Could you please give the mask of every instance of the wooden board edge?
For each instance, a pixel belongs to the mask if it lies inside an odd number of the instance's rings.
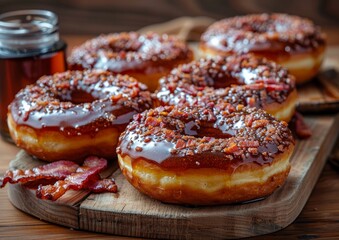
[[[34,190],[29,189],[25,187],[20,184],[8,185],[8,195],[9,199],[13,206],[22,211],[41,220],[72,228],[75,229],[79,229],[79,204],[91,193],[81,193],[84,194],[80,198],[76,204],[68,205],[62,203],[54,202],[47,200],[43,200],[36,198]]]
[[[304,190],[303,196],[305,194],[307,197],[303,199],[302,205],[301,203],[300,205],[300,209],[298,209],[298,213],[287,225],[291,224],[299,215],[304,207],[311,194],[314,189],[315,186],[319,179],[328,158],[333,148],[334,147],[339,134],[339,113],[334,116],[333,124],[331,128],[329,130],[321,147],[318,152],[316,157],[312,164],[311,170],[316,169],[316,173],[317,177],[316,178],[312,178],[311,176],[312,172],[308,171],[306,176],[303,180],[304,184],[309,184],[309,188],[305,187],[301,189]]]
[[[335,144],[338,137],[339,131],[339,113],[333,117],[333,122],[326,135],[325,139],[319,149],[309,169],[306,174],[302,179],[302,181],[298,188],[295,189],[295,192],[299,192],[299,194],[295,194],[285,195],[286,197],[277,202],[273,203],[270,207],[274,209],[285,208],[284,217],[280,214],[276,217],[281,219],[279,225],[274,224],[272,225],[272,219],[268,218],[257,219],[259,225],[262,225],[263,232],[256,232],[256,235],[252,235],[240,236],[241,237],[251,237],[275,232],[283,229],[287,227],[297,219],[307,202],[321,174],[326,163],[327,159],[331,152],[331,151]],[[272,231],[268,232],[266,231],[267,225],[273,226]],[[313,178],[312,175],[318,176]],[[261,210],[265,213],[264,209]]]

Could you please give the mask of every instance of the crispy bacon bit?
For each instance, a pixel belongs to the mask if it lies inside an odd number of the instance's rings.
[[[251,113],[249,116],[248,114],[245,118],[245,122],[246,126],[251,127],[251,126],[253,122],[253,116]]]
[[[267,92],[268,91],[279,91],[288,90],[290,87],[288,85],[284,84],[270,84],[266,85]]]
[[[112,178],[108,179],[104,179],[91,182],[86,186],[87,189],[93,192],[98,193],[109,192],[116,193],[118,189],[114,179]]]
[[[264,84],[260,83],[254,83],[256,84],[247,85],[243,86],[247,89],[250,90],[259,90],[264,88]]]
[[[291,128],[294,129],[295,132],[298,138],[302,139],[306,139],[310,137],[311,137],[312,134],[310,129],[305,122],[303,117],[300,113],[296,112],[293,117],[292,121],[291,122]]]
[[[239,150],[239,149],[236,143],[232,142],[229,147],[228,147],[223,150],[225,153],[230,153],[230,154],[234,153]]]
[[[240,141],[238,144],[239,147],[246,148],[255,148],[259,147],[259,141],[251,140],[247,140],[249,141]]]
[[[255,128],[260,128],[265,126],[269,124],[269,121],[265,119],[261,120],[257,120],[252,123],[252,127]]]
[[[151,126],[155,127],[160,125],[161,121],[159,119],[152,117],[148,117],[145,122],[146,127],[147,126]]]
[[[100,172],[107,167],[107,160],[100,158],[92,156],[87,158],[84,162],[83,166],[79,167],[76,171],[68,176],[63,180],[59,180],[53,185],[48,185],[44,186],[40,185],[37,190],[36,195],[38,198],[45,199],[53,200],[54,201],[61,197],[67,190],[71,189],[76,190],[85,189],[88,183],[96,180],[100,178],[99,175]]]
[[[247,105],[251,107],[255,107],[256,102],[255,99],[256,98],[250,97],[248,98],[247,99]]]
[[[176,144],[175,148],[180,149],[181,149],[185,148],[186,144],[185,141],[181,140],[183,139],[178,139],[177,143]]]
[[[79,167],[79,165],[71,161],[58,161],[51,163],[33,168],[34,169],[22,170],[21,169],[10,171],[12,170],[8,170],[3,178],[0,178],[0,188],[4,187],[8,182],[12,184],[19,183],[25,183],[42,179],[51,179],[60,180],[64,179],[69,175],[75,172]]]
[[[248,148],[249,153],[251,153],[253,155],[257,155],[258,153],[258,148]]]
[[[122,94],[120,92],[119,94],[113,95],[111,98],[113,102],[116,102],[122,98]]]
[[[194,85],[184,85],[186,86],[182,87],[181,91],[185,93],[189,94],[193,96],[196,96],[197,94],[197,90]]]

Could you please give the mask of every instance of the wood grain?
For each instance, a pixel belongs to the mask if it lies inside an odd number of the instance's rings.
[[[188,207],[163,203],[149,198],[135,190],[125,179],[119,170],[115,171],[113,175],[120,189],[117,194],[92,194],[88,196],[84,193],[71,191],[56,202],[42,201],[36,198],[34,191],[25,188],[18,184],[9,187],[9,194],[11,202],[20,209],[32,215],[47,221],[78,229],[128,236],[169,239],[208,239],[244,237],[260,235],[280,230],[294,221],[301,211],[307,200],[317,180],[339,130],[339,120],[333,117],[316,117],[308,118],[307,121],[311,128],[314,136],[307,140],[298,142],[295,153],[291,160],[292,170],[285,185],[266,199],[250,203],[223,206],[203,207]],[[22,152],[10,163],[12,168],[32,167],[41,163]]]

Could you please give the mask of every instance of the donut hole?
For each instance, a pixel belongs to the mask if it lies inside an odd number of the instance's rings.
[[[99,97],[97,93],[96,95],[94,91],[89,92],[85,90],[77,88],[75,89],[69,89],[68,91],[58,92],[56,96],[55,96],[59,101],[64,102],[70,102],[75,105],[87,103],[91,103],[95,101],[100,99],[100,95]]]
[[[204,76],[204,82],[202,83],[198,83],[200,82],[194,80],[191,82],[197,86],[205,86],[212,87],[215,89],[220,89],[230,87],[233,85],[244,85],[253,84],[257,79],[258,81],[258,74],[255,69],[249,68],[244,68],[238,73],[230,75],[226,75],[220,74],[216,76],[212,76],[208,75]]]
[[[217,77],[208,81],[212,82],[207,85],[216,89],[219,89],[229,87],[233,85],[244,85],[244,82],[239,77],[238,79],[232,76],[227,76],[225,77],[221,77],[223,78]]]
[[[243,29],[245,29],[248,31],[253,33],[264,34],[268,32],[274,32],[278,31],[280,32],[284,32],[288,30],[285,24],[284,25],[272,19],[265,21],[260,21],[249,23],[245,23]]]
[[[203,87],[211,87],[215,89],[222,89],[230,87],[234,85],[247,85],[252,84],[262,78],[269,78],[274,77],[267,67],[266,72],[263,66],[258,67],[260,63],[258,59],[252,59],[244,56],[243,55],[235,59],[230,59],[226,62],[224,58],[207,59],[203,59],[198,62],[185,65],[173,71],[171,76],[162,80],[161,84],[172,81],[180,83],[181,87],[189,91],[189,86],[194,85],[197,89],[191,89],[193,92],[198,91]],[[189,85],[185,86],[185,84]]]
[[[127,52],[131,52],[133,53],[138,52],[142,44],[140,41],[135,41],[133,38],[133,42],[131,39],[120,39],[112,41],[108,45],[108,49],[112,51],[113,52],[120,53]]]
[[[220,129],[215,127],[209,123],[203,123],[198,125],[195,121],[192,121],[185,123],[184,131],[185,135],[197,137],[205,137],[222,138],[224,139],[233,137],[232,131],[226,132],[221,131]]]
[[[76,90],[71,92],[71,97],[70,101],[74,104],[89,103],[94,102],[92,101],[99,100],[92,95],[92,94],[82,90],[78,90],[78,89]]]

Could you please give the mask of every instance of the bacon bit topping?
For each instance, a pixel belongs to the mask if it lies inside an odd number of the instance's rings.
[[[69,161],[59,161],[53,162],[48,164],[39,166],[32,169],[24,170],[19,169],[15,170],[8,170],[3,178],[0,178],[0,188],[4,187],[8,183],[14,184],[17,183],[25,183],[42,179],[53,179],[58,180],[66,178],[70,174],[75,172],[78,169],[79,165],[73,162]]]
[[[160,125],[161,121],[162,120],[152,117],[148,117],[145,122],[146,126],[151,126],[155,127]]]
[[[266,88],[269,91],[279,91],[288,90],[289,88],[289,86],[285,84],[269,84],[271,85],[267,85]]]
[[[257,120],[253,122],[252,125],[253,128],[261,128],[267,125],[269,122],[268,120]]]
[[[245,122],[246,126],[251,127],[253,122],[253,115],[247,115],[245,118]]]
[[[255,102],[256,104],[255,98],[251,97],[249,98],[247,98],[247,105],[251,107],[255,107]]]
[[[181,139],[180,138],[177,142],[177,143],[175,147],[175,148],[180,149],[181,149],[185,148],[186,144],[185,141],[184,141]]]
[[[239,149],[236,143],[231,143],[229,147],[228,145],[228,147],[223,149],[224,152],[226,153],[230,153],[230,154],[234,153],[239,150]]]
[[[252,141],[254,140],[250,141],[252,140],[249,140],[245,141],[241,141],[238,143],[238,147],[239,146],[243,148],[252,147],[250,148],[255,148],[259,147],[259,142],[257,141]]]

